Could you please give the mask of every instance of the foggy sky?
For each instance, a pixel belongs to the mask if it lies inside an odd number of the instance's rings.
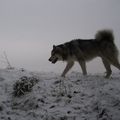
[[[4,50],[6,52],[9,60],[12,66],[20,68],[24,67],[23,68],[31,70],[42,71],[49,71],[62,72],[65,65],[65,62],[64,64],[60,62],[54,65],[48,62],[48,58],[50,57],[50,52],[52,48],[53,44],[57,45],[71,40],[77,38],[93,38],[97,30],[107,28],[113,29],[115,36],[115,42],[120,49],[120,13],[119,15],[120,9],[120,0],[0,0],[0,55],[2,56]],[[96,59],[87,64],[88,70],[89,73],[96,72],[105,71],[105,70],[100,59]],[[81,72],[81,68],[77,64],[72,70],[76,70]],[[0,63],[2,68],[2,61],[0,56]]]

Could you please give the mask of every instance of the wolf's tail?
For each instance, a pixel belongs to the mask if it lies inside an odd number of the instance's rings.
[[[97,32],[95,36],[95,40],[100,41],[113,42],[114,42],[114,38],[113,31],[108,29],[104,30],[101,30]]]
[[[119,52],[114,42],[114,38],[113,31],[108,29],[104,29],[106,30],[101,30],[97,32],[95,36],[95,40],[98,41],[101,51],[106,51],[105,56],[109,56],[107,57],[111,59],[111,56],[115,58],[118,58]]]

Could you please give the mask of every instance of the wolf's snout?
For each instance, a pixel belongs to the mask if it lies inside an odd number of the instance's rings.
[[[51,57],[47,60],[53,63],[54,64],[57,62],[58,58],[56,57]]]

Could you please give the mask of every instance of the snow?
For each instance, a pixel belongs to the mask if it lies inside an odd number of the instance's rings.
[[[113,73],[111,78],[109,79],[105,79],[102,74],[97,74],[85,76],[77,72],[73,72],[70,74],[65,78],[60,77],[59,74],[52,73],[38,72],[31,72],[24,70],[19,70],[15,69],[11,70],[6,69],[2,69],[1,71],[0,69],[0,120],[56,120],[120,120],[120,73]],[[19,80],[21,76],[26,76],[30,77],[33,76],[40,80],[39,81],[33,88],[32,91],[20,97],[14,97],[12,93],[13,91],[13,86],[15,82]]]

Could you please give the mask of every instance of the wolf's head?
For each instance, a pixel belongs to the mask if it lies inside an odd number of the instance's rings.
[[[63,60],[62,53],[63,50],[62,49],[60,46],[57,46],[53,45],[53,48],[51,52],[51,58],[50,56],[49,61],[53,63],[54,64],[59,60]]]

